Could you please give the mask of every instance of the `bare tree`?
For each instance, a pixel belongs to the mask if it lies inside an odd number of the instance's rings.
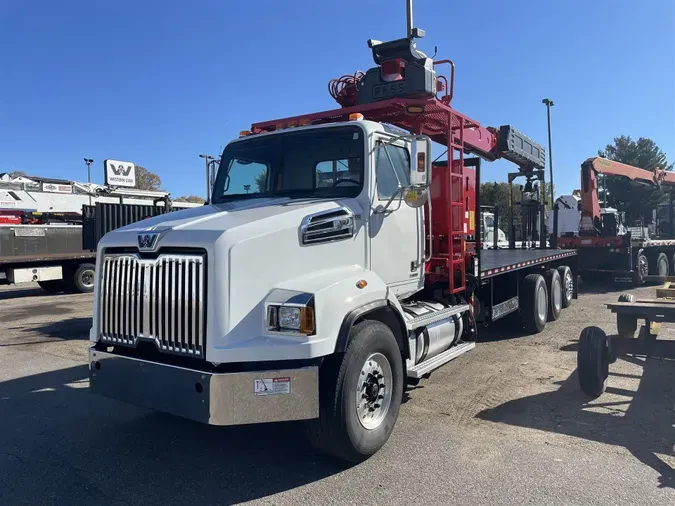
[[[137,164],[135,168],[136,178],[136,188],[140,190],[152,191],[156,191],[160,190],[161,184],[161,178],[156,174]]]

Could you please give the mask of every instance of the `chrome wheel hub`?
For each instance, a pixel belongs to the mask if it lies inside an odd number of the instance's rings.
[[[94,271],[90,270],[87,270],[82,273],[81,278],[82,284],[87,287],[89,287],[93,286],[94,282]]]
[[[361,369],[357,383],[356,400],[356,408],[359,421],[365,429],[370,430],[378,428],[386,416],[392,401],[393,389],[393,376],[391,366],[386,357],[380,353],[374,353],[367,358]]]
[[[572,276],[568,271],[565,276],[565,297],[570,301],[573,297],[574,285],[573,281]]]

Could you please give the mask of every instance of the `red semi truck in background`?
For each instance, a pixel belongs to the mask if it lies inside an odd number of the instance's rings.
[[[675,274],[675,224],[672,191],[675,186],[675,173],[661,170],[646,170],[603,158],[597,157],[586,160],[581,167],[581,218],[578,234],[569,234],[558,239],[558,245],[563,248],[576,249],[579,253],[579,269],[582,279],[587,282],[608,281],[631,283],[643,283],[651,275],[661,278]],[[632,216],[628,221],[622,209],[607,208],[608,197],[607,178],[621,178],[636,186],[666,190],[667,203],[653,205],[648,216]]]

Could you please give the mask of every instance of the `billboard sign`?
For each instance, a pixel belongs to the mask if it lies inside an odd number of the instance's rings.
[[[105,170],[105,183],[110,186],[131,187],[135,187],[136,183],[135,170],[135,165],[131,162],[108,159],[104,160]]]
[[[59,193],[73,193],[73,189],[72,185],[57,184],[51,183],[42,183],[42,189],[44,192]]]

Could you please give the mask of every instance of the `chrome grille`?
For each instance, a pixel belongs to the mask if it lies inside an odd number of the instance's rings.
[[[200,357],[204,357],[205,341],[205,263],[203,255],[162,255],[155,259],[145,259],[133,254],[105,255],[102,264],[99,319],[100,337],[103,342],[136,347],[138,340],[153,340],[160,351]]]

